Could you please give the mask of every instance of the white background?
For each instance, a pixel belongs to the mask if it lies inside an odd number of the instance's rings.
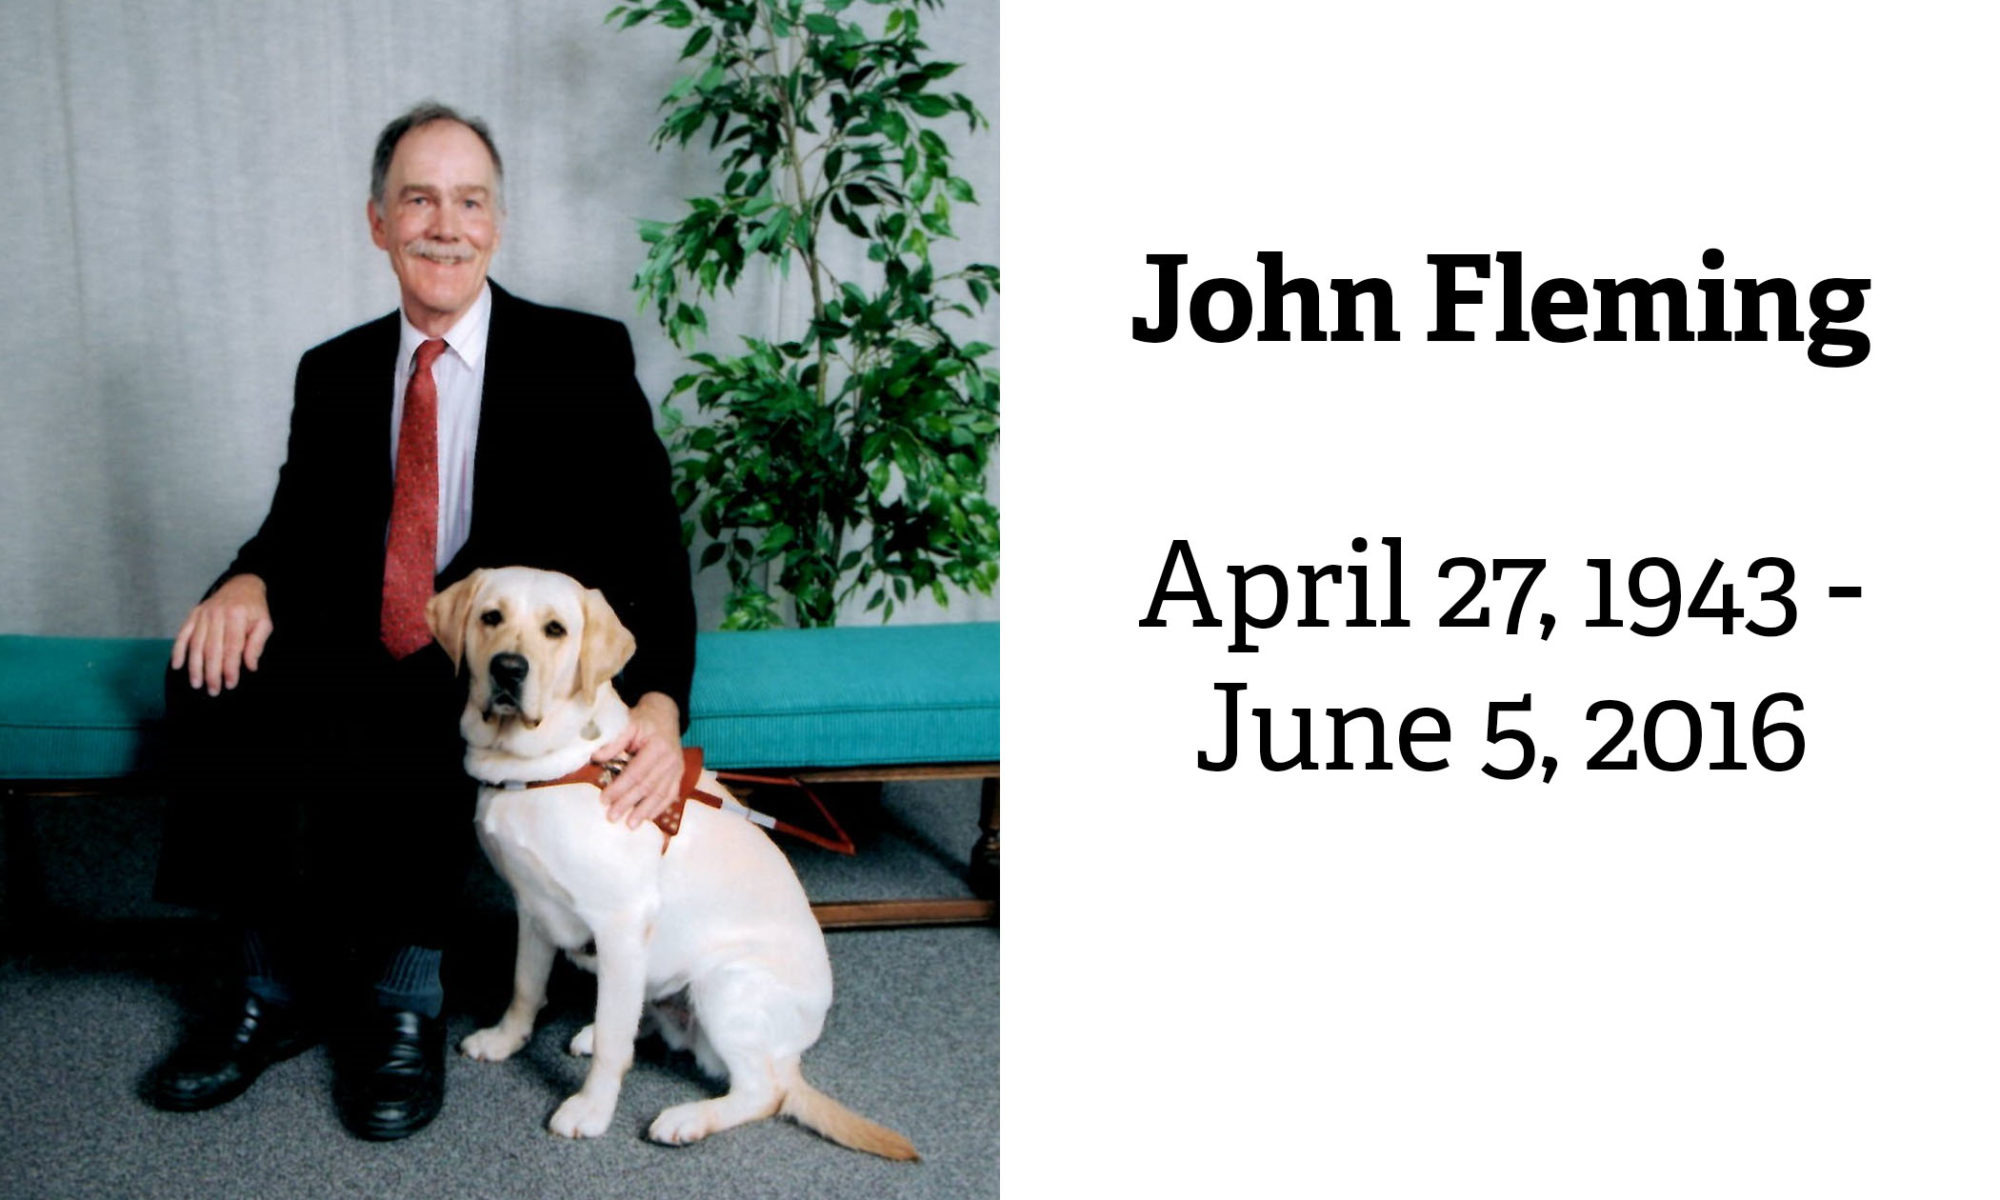
[[[1010,1194],[1664,1197],[1999,1195],[2000,830],[1991,771],[1994,567],[1992,320],[1992,23],[1968,6],[1016,4],[1003,21],[1008,496],[1004,754],[1008,762],[1004,1176]],[[1498,278],[1464,321],[1478,341],[1433,344],[1431,253],[1524,252],[1526,277],[1759,278],[1867,277],[1868,362],[1846,371],[1811,366],[1804,343],[1497,343]],[[1155,313],[1151,253],[1189,254],[1182,285],[1230,274],[1261,295],[1260,250],[1284,250],[1288,275],[1388,279],[1401,342],[1273,343],[1134,342],[1130,320]],[[1168,629],[1139,628],[1172,540],[1189,539],[1220,618],[1231,619],[1229,564],[1363,563],[1387,566],[1348,541],[1402,536],[1407,629],[1270,629],[1250,656],[1173,604]],[[1454,724],[1447,771],[1264,772],[1251,739],[1232,773],[1198,772],[1195,751],[1219,749],[1222,680],[1281,715],[1281,750],[1293,748],[1292,707],[1442,708]],[[1679,564],[1687,596],[1716,557],[1756,617],[1749,562],[1775,554],[1797,565],[1798,628],[1771,640],[1693,620],[1656,640],[1593,628],[1595,556],[1626,566],[1651,554]],[[1740,772],[1585,771],[1610,728],[1583,715],[1601,699],[1738,703]],[[1548,558],[1528,611],[1558,617],[1551,641],[1435,625],[1463,585],[1435,574],[1453,556]],[[1519,722],[1561,764],[1552,784],[1486,778],[1485,702],[1529,693],[1535,709]],[[1747,744],[1749,711],[1775,690],[1804,697],[1805,763],[1785,775],[1756,769]]]

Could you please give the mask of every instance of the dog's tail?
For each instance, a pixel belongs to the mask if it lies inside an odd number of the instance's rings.
[[[793,1063],[781,1084],[783,1097],[779,1112],[834,1142],[850,1148],[896,1161],[917,1161],[920,1156],[910,1141],[901,1134],[856,1113],[811,1086]]]

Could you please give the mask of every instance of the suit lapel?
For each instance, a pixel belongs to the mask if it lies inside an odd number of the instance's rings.
[[[400,341],[399,313],[394,312],[365,327],[357,350],[350,361],[351,378],[345,393],[360,398],[359,409],[365,413],[358,466],[364,495],[375,506],[376,524],[386,529],[393,496],[393,461],[391,457],[391,429],[394,411],[394,383],[397,351]]]

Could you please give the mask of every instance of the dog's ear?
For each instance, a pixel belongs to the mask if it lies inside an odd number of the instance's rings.
[[[487,571],[481,568],[431,598],[426,607],[426,619],[433,636],[452,661],[455,673],[460,668],[473,599]]]
[[[621,671],[636,649],[636,639],[622,623],[601,591],[597,589],[586,589],[583,594],[584,606],[584,627],[578,665],[578,693],[587,699],[595,695],[601,685]]]

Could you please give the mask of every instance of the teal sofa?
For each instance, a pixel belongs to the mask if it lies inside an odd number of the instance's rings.
[[[972,883],[981,900],[872,902],[820,907],[827,925],[886,924],[991,919],[997,915],[998,859],[999,679],[997,622],[699,634],[688,744],[702,746],[716,769],[781,774],[812,784],[911,778],[964,777],[983,779],[981,828],[973,853]],[[108,793],[142,786],[158,764],[164,669],[171,644],[167,639],[82,638],[0,635],[0,784],[8,795]]]

